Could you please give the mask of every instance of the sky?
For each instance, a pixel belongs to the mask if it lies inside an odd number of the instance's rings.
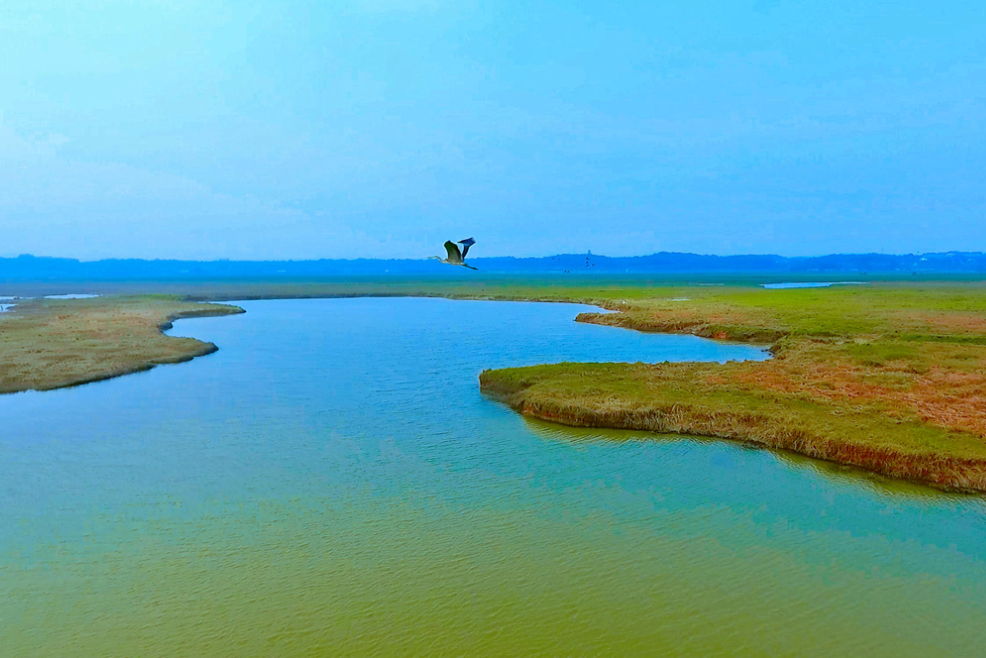
[[[0,5],[0,257],[28,253],[88,260],[111,257],[210,259],[415,258],[441,253],[444,240],[475,237],[474,256],[535,256],[587,251],[614,256],[680,251],[710,254],[775,253],[789,256],[868,252],[986,251],[986,1],[784,2],[774,0],[649,2],[366,0],[276,2],[172,0],[4,0]]]

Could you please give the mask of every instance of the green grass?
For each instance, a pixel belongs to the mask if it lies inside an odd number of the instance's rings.
[[[565,364],[483,372],[482,389],[526,414],[571,425],[637,429],[720,437],[798,451],[807,455],[864,467],[891,476],[920,480],[946,488],[986,490],[986,286],[980,283],[952,284],[874,283],[864,286],[819,289],[681,288],[628,291],[614,304],[621,291],[595,291],[597,303],[624,311],[617,314],[583,314],[580,321],[640,330],[685,333],[739,341],[769,343],[776,358],[769,362],[716,365],[704,364]]]
[[[975,434],[943,428],[913,418],[893,418],[880,412],[878,404],[848,405],[804,395],[785,395],[762,389],[704,385],[701,377],[743,367],[738,365],[676,364],[569,364],[565,363],[483,372],[480,379],[484,392],[503,401],[524,414],[569,425],[642,430],[673,434],[687,434],[737,440],[794,451],[814,457],[863,467],[891,476],[924,481],[947,488],[978,490],[986,489],[986,444]]]

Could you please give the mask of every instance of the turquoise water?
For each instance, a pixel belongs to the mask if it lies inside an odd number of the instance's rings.
[[[220,352],[188,363],[73,389],[0,396],[0,656],[5,656],[830,655],[979,655],[986,638],[986,506],[982,497],[948,495],[813,461],[722,442],[624,432],[577,430],[527,420],[479,394],[477,376],[483,368],[570,360],[625,361],[766,358],[758,348],[573,323],[579,306],[424,299],[352,299],[246,302],[247,315],[181,321],[174,332],[216,342]]]

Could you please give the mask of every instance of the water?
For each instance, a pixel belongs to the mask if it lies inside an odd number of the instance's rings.
[[[477,375],[483,368],[551,361],[765,358],[756,348],[573,323],[581,306],[409,299],[248,302],[246,315],[178,322],[175,333],[215,341],[221,351],[192,362],[74,389],[0,397],[0,656],[392,656],[767,655],[978,656],[986,639],[986,506],[982,497],[948,495],[793,456],[723,442],[625,432],[577,430],[527,420],[478,394]]]
[[[49,295],[42,297],[45,299],[66,300],[81,299],[88,299],[100,297],[98,294],[89,294],[73,293],[71,294]],[[14,311],[16,304],[9,303],[21,298],[0,297],[0,313]]]
[[[809,288],[822,288],[840,285],[864,285],[864,282],[843,281],[839,282],[789,282],[766,284],[760,284],[764,289],[786,289]]]

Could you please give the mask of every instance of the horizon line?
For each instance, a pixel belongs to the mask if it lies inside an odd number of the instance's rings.
[[[693,256],[705,258],[778,258],[788,260],[805,260],[835,257],[899,257],[958,256],[986,256],[986,251],[957,251],[891,253],[881,252],[836,252],[811,256],[787,256],[775,253],[749,253],[724,255],[704,253],[663,251],[629,256],[610,256],[603,254],[593,254],[590,249],[583,253],[561,253],[542,256],[475,256],[471,261],[502,259],[517,260],[543,260],[562,257],[588,257],[614,260],[647,258],[664,255],[673,256]],[[43,256],[27,253],[14,256],[0,256],[0,260],[14,260],[25,259],[70,261],[80,263],[96,263],[112,261],[215,263],[227,262],[234,263],[297,263],[333,261],[338,262],[376,261],[381,262],[397,262],[406,261],[415,262],[429,260],[429,257],[378,258],[370,257],[344,258],[258,259],[238,259],[224,258],[202,259],[127,257],[116,256],[88,260],[66,256]]]

